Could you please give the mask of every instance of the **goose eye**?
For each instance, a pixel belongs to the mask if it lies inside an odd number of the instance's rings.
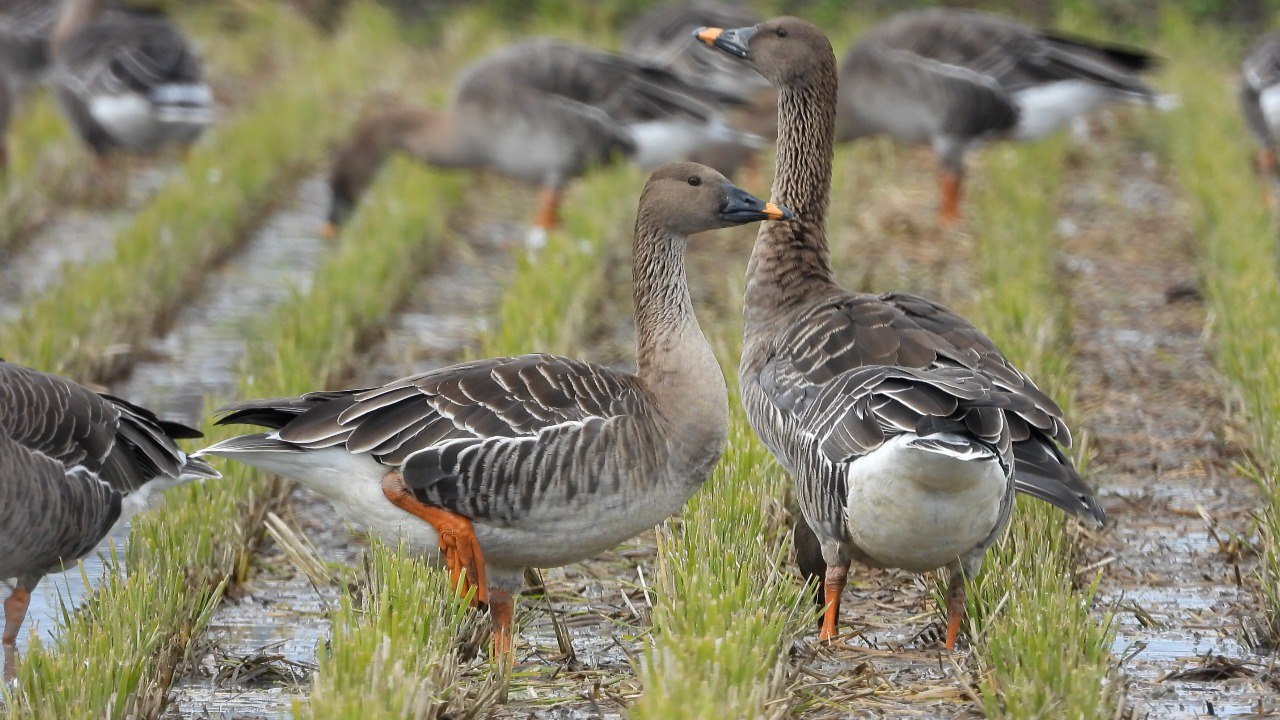
[[[696,176],[690,176],[687,181],[689,185],[696,187],[701,185],[702,181],[700,177]]]
[[[778,38],[784,38],[788,36],[788,32],[786,28],[776,28],[776,34]]]

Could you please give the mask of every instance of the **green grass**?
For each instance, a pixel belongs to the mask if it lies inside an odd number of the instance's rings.
[[[1276,224],[1264,201],[1265,181],[1250,170],[1249,159],[1254,150],[1240,116],[1234,90],[1241,50],[1235,39],[1215,29],[1193,24],[1186,16],[1168,12],[1163,18],[1163,40],[1169,60],[1169,86],[1182,97],[1182,107],[1168,114],[1154,132],[1157,146],[1176,172],[1176,178],[1191,202],[1199,244],[1201,283],[1210,316],[1215,362],[1230,384],[1251,436],[1248,449],[1254,466],[1245,472],[1256,479],[1262,497],[1258,515],[1262,557],[1258,586],[1262,598],[1263,622],[1273,643],[1280,643],[1280,362],[1280,285],[1277,280],[1278,257]]]
[[[779,501],[789,480],[749,429],[739,404],[734,405],[727,452],[706,486],[696,494],[678,518],[663,524],[658,535],[658,564],[651,644],[646,648],[638,668],[645,692],[631,710],[631,718],[761,718],[786,716],[794,700],[788,696],[790,677],[788,651],[792,642],[813,619],[810,595],[796,580],[787,565],[788,544],[777,516],[783,512]]]
[[[102,261],[69,268],[58,283],[24,309],[22,316],[0,330],[6,341],[6,354],[19,362],[79,379],[106,380],[130,362],[130,351],[151,336],[198,287],[209,266],[237,246],[276,202],[288,195],[299,175],[318,164],[324,151],[350,123],[349,101],[368,90],[364,72],[395,73],[392,57],[375,38],[395,36],[392,19],[365,11],[332,43],[298,46],[298,72],[282,78],[240,117],[217,127],[208,139],[196,146],[183,164],[181,175],[170,181],[115,239],[114,252]]]
[[[971,636],[975,638],[981,694],[988,716],[1016,718],[1112,718],[1122,698],[1108,678],[1111,664],[1109,619],[1098,620],[1092,611],[1093,587],[1080,591],[1073,584],[1075,547],[1064,514],[1042,502],[1020,497],[1009,529],[986,558],[984,571],[971,588],[969,607]],[[972,199],[972,211],[979,242],[977,266],[982,288],[981,299],[966,315],[1067,411],[1069,423],[1072,415],[1071,322],[1069,301],[1057,281],[1058,238],[1055,231],[1064,148],[1061,138],[1036,144],[991,148],[974,174],[978,190]]]
[[[164,512],[144,516],[134,523],[126,561],[126,567],[146,572],[111,573],[83,610],[70,615],[51,649],[34,640],[19,667],[19,695],[4,709],[7,718],[155,716],[159,713],[172,669],[217,603],[223,583],[244,573],[247,554],[261,534],[260,519],[281,493],[281,486],[241,466],[224,468],[225,479],[170,492]],[[445,232],[447,209],[457,204],[461,191],[456,179],[439,178],[406,163],[397,163],[383,178],[349,232],[315,276],[311,292],[296,294],[277,307],[251,334],[239,394],[247,397],[296,393],[324,386],[346,372],[362,337],[370,335],[416,283],[420,273],[431,262]],[[349,52],[372,58],[396,35],[388,17],[365,6],[355,12],[359,31],[338,41],[345,50],[334,55],[334,63],[350,60]],[[231,434],[223,428],[213,438]]]

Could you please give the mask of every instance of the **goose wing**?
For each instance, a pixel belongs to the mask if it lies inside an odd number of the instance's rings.
[[[480,84],[492,87],[523,88],[553,95],[597,108],[623,124],[675,118],[709,122],[719,118],[715,103],[723,98],[686,82],[669,72],[622,56],[592,48],[545,39],[531,41],[507,48],[476,65],[460,85],[460,90]]]
[[[0,66],[20,80],[22,85],[34,82],[47,67],[49,60],[49,36],[57,18],[58,4],[39,0],[4,0],[0,5]]]
[[[1242,65],[1242,77],[1246,86],[1252,89],[1256,93],[1276,85],[1280,84],[1280,33],[1273,33],[1262,37],[1251,48]]]
[[[190,459],[175,444],[174,439],[201,437],[198,431],[179,424],[162,421],[149,411],[115,397],[97,394],[70,380],[0,361],[0,429],[14,442],[67,468],[80,467],[97,477],[115,491],[126,495],[161,477],[177,480],[218,477],[218,473],[200,461]]]
[[[469,362],[401,379],[378,388],[240,403],[223,408],[220,423],[251,422],[279,428],[273,438],[302,450],[341,447],[353,454],[367,453],[388,467],[400,467],[407,486],[421,501],[491,523],[521,523],[547,493],[560,493],[566,504],[579,494],[576,479],[606,475],[595,463],[617,462],[601,445],[616,442],[620,425],[643,413],[647,402],[633,377],[599,365],[557,356],[537,354]]]
[[[1018,110],[1008,93],[994,77],[961,65],[949,63],[907,50],[876,42],[860,42],[846,58],[842,71],[840,90],[845,105],[868,117],[881,117],[886,128],[913,124],[921,117],[935,118],[940,134],[956,137],[974,138],[1007,131],[1017,124]]]
[[[764,363],[760,381],[777,410],[796,418],[817,418],[850,381],[848,373],[872,366],[947,372],[959,369],[975,374],[966,386],[988,382],[1002,399],[999,412],[1006,422],[1015,460],[1015,483],[1019,491],[1044,499],[1071,513],[1102,520],[1103,516],[1090,490],[1057,445],[1070,446],[1071,439],[1060,407],[1009,361],[989,339],[967,321],[936,302],[906,293],[842,294],[816,307],[776,346],[786,349]],[[900,393],[880,404],[880,418],[901,419],[900,425],[910,425],[923,409],[903,406],[902,398],[914,396]],[[948,388],[931,378],[920,381],[923,387]],[[963,399],[956,389],[952,396]]]
[[[29,588],[43,575],[89,553],[106,534],[121,514],[122,494],[82,465],[67,465],[37,450],[27,447],[0,430],[0,520],[0,579],[17,578]]]
[[[872,29],[864,39],[949,64],[964,67],[993,78],[1009,91],[1062,80],[1081,80],[1147,97],[1156,94],[1138,78],[1138,74],[1152,68],[1156,62],[1153,56],[1140,49],[1097,43],[1063,34],[1038,30],[997,15],[981,12],[944,9],[905,13]]]
[[[58,52],[58,60],[68,70],[63,82],[78,94],[93,93],[118,94],[137,93],[156,101],[208,105],[207,90],[197,97],[194,90],[183,90],[184,97],[168,98],[165,94],[187,86],[203,87],[203,68],[198,56],[175,26],[160,12],[113,8],[68,40]]]

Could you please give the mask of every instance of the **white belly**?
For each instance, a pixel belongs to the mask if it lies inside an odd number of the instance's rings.
[[[1273,139],[1280,138],[1280,86],[1272,86],[1259,93],[1259,105],[1271,135]]]
[[[1069,80],[1035,86],[1012,93],[1020,112],[1018,123],[1011,137],[1020,140],[1031,140],[1041,138],[1067,124],[1074,118],[1085,115],[1106,101],[1116,96],[1114,92],[1104,87],[1081,80]]]
[[[903,435],[850,465],[849,496],[846,508],[847,529],[857,547],[883,566],[923,572],[941,568],[967,554],[992,533],[1000,521],[1001,503],[1010,486],[995,456],[981,460],[967,460],[907,446],[916,435]]]

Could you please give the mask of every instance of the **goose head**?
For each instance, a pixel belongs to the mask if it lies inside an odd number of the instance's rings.
[[[690,162],[681,162],[663,166],[653,173],[642,192],[639,208],[640,219],[644,224],[661,228],[680,236],[766,220],[789,220],[795,217],[789,209],[763,200],[734,185],[721,173],[707,166]]]
[[[731,29],[709,27],[696,30],[695,37],[702,42],[741,60],[775,85],[790,85],[816,74],[832,61],[834,54],[828,39],[818,27],[796,17],[784,16],[751,26]]]

